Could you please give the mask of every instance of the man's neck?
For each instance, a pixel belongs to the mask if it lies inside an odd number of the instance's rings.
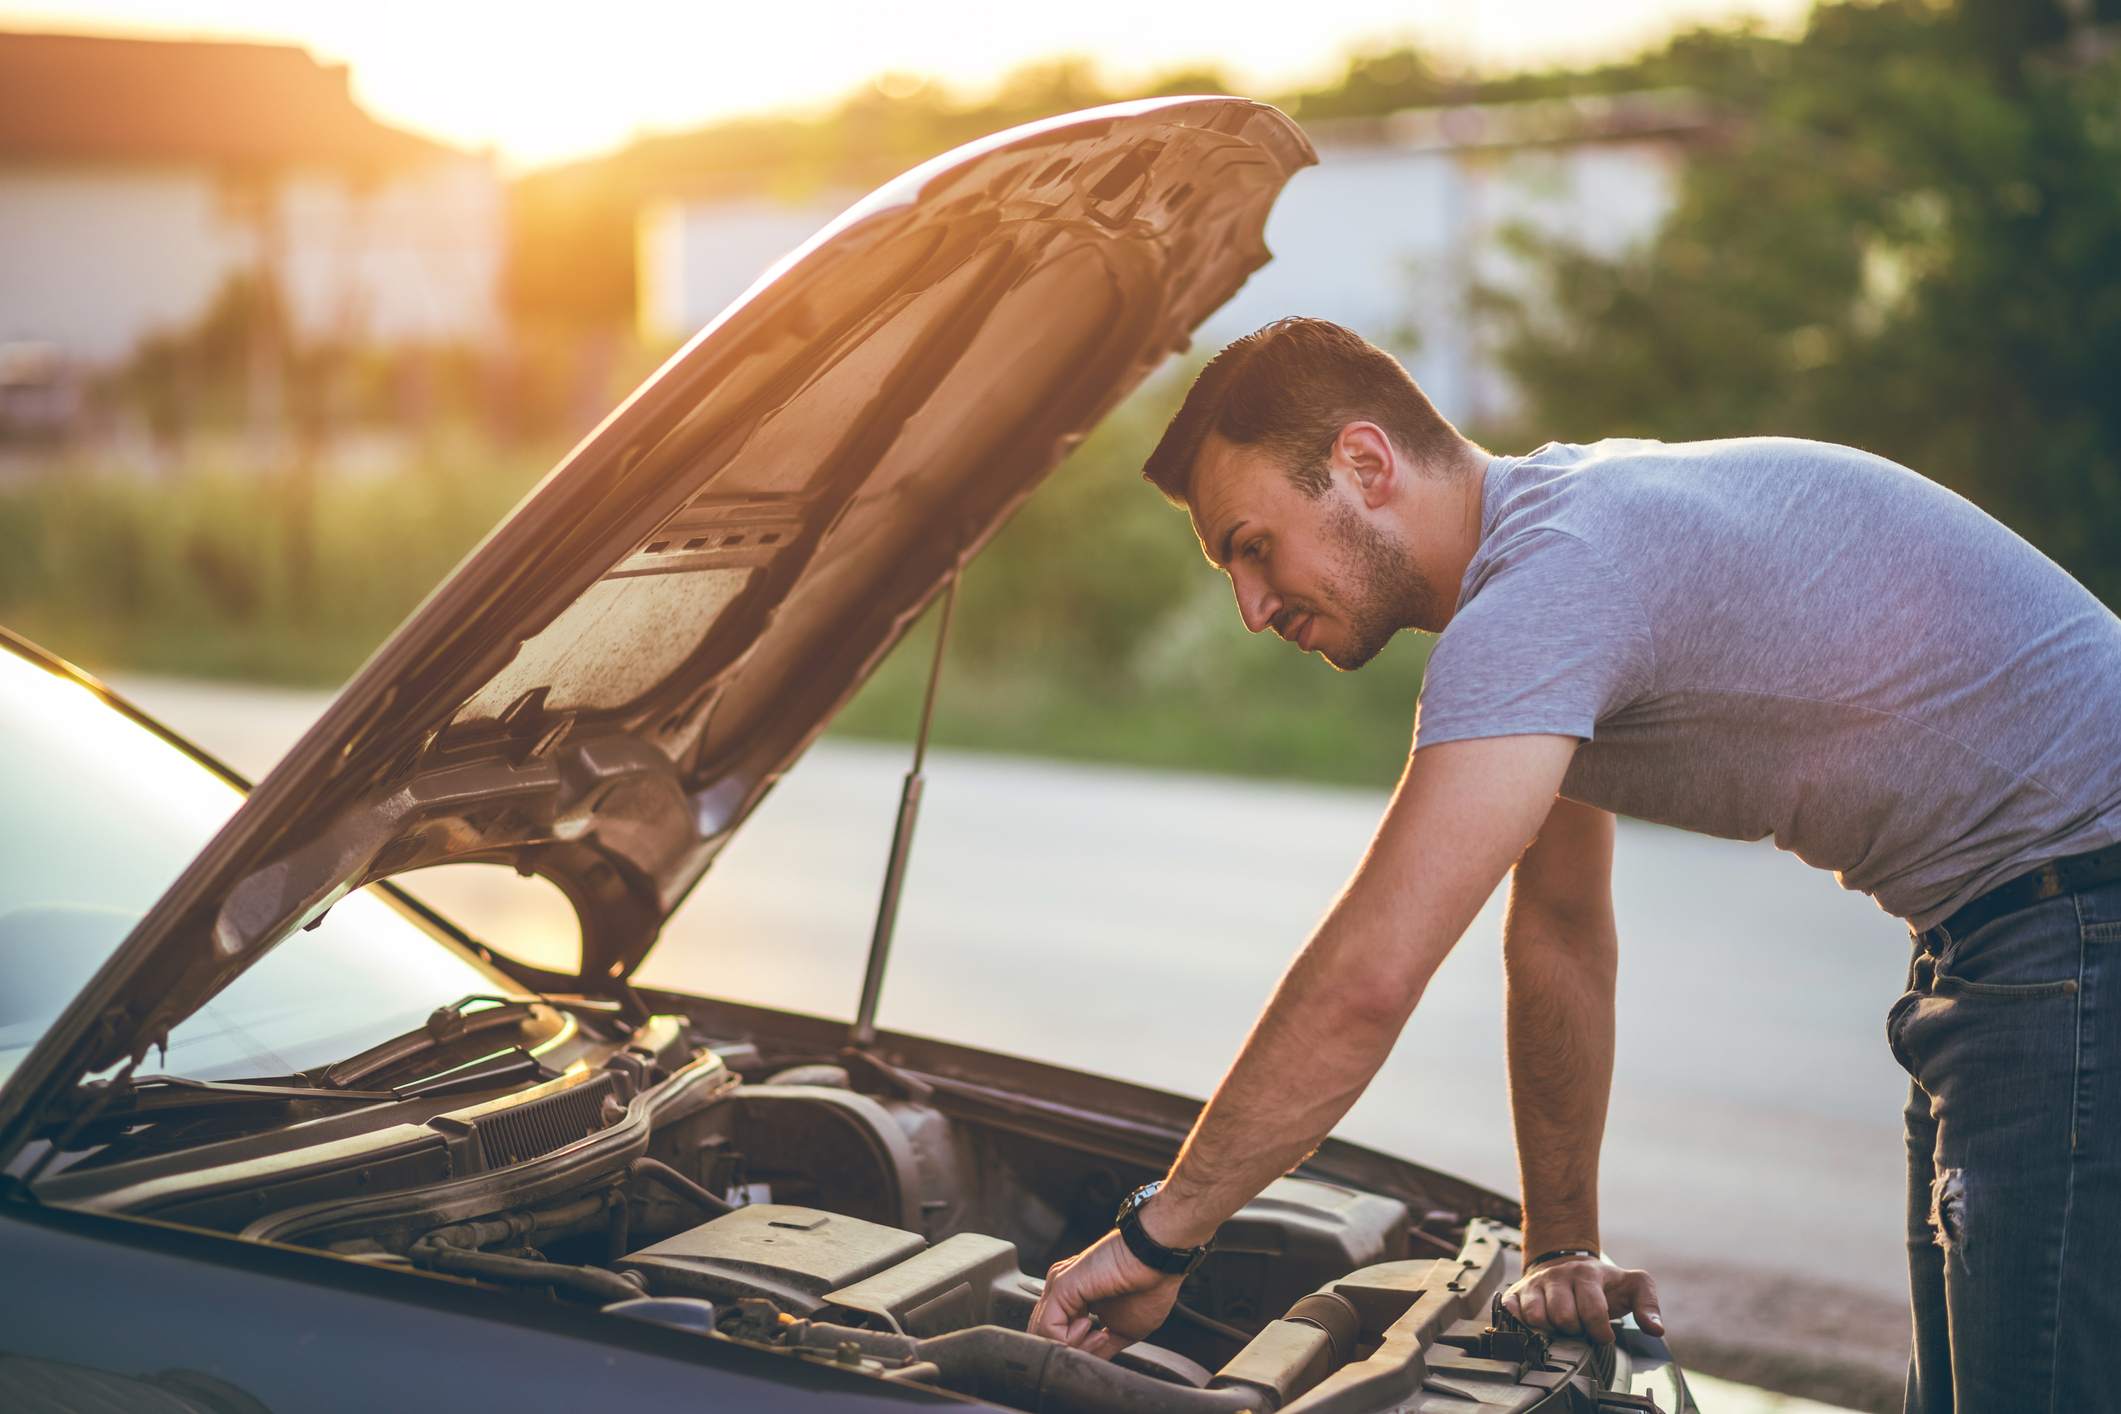
[[[1485,475],[1492,455],[1474,444],[1462,440],[1450,465],[1426,480],[1434,494],[1420,514],[1427,524],[1417,528],[1419,552],[1430,581],[1452,603],[1481,539]]]

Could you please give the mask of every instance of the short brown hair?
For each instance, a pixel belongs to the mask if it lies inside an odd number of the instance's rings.
[[[1240,446],[1262,446],[1282,460],[1295,486],[1311,497],[1321,495],[1331,482],[1325,464],[1334,439],[1348,422],[1369,419],[1385,430],[1402,452],[1420,462],[1444,460],[1459,436],[1394,357],[1343,326],[1317,318],[1289,316],[1230,343],[1204,367],[1144,467],[1144,476],[1176,504],[1185,505],[1198,453],[1210,432]]]

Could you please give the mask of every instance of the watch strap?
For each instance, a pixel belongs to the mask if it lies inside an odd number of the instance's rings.
[[[1191,1273],[1205,1257],[1210,1249],[1208,1244],[1190,1248],[1173,1248],[1156,1241],[1145,1229],[1140,1218],[1142,1207],[1160,1185],[1152,1183],[1130,1193],[1121,1206],[1116,1225],[1122,1240],[1133,1255],[1145,1265],[1163,1274],[1183,1276]]]
[[[1598,1259],[1601,1255],[1597,1250],[1584,1247],[1564,1247],[1550,1250],[1539,1255],[1526,1262],[1523,1269],[1528,1272],[1551,1261],[1567,1258],[1583,1258]]]

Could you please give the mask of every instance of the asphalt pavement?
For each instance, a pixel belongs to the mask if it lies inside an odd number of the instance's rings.
[[[1854,1408],[1893,1407],[1907,1346],[1899,1112],[1907,1082],[1884,1047],[1883,1018],[1906,973],[1907,931],[1871,903],[1765,844],[1739,844],[1623,821],[1614,870],[1621,945],[1616,1072],[1602,1171],[1603,1236],[1610,1253],[1659,1277],[1674,1349],[1691,1365]],[[1202,1095],[1212,1089],[1290,956],[1344,883],[1384,808],[1385,794],[939,751],[928,753],[927,785],[880,1019],[882,1024]],[[827,740],[782,781],[679,913],[642,973],[646,982],[831,1016],[853,1015],[908,749]],[[1436,977],[1389,1062],[1337,1132],[1503,1190],[1517,1188],[1501,1055],[1500,899],[1491,901]],[[329,700],[326,695],[126,678],[119,689],[256,778]],[[504,869],[464,866],[427,875],[426,893],[500,950],[552,958],[566,950],[557,895]],[[1726,1387],[1709,1409],[1773,1408]]]

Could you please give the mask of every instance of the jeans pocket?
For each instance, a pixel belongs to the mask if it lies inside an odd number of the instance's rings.
[[[1886,1037],[1889,1048],[1896,1061],[1911,1077],[1915,1077],[1915,1067],[1904,1047],[1902,1034],[1906,1017],[1911,1010],[1926,994],[1920,991],[1910,990],[1897,999],[1889,1009],[1886,1020]]]
[[[2080,984],[2075,978],[2066,978],[2053,981],[2009,984],[1969,981],[1952,975],[1939,975],[1934,985],[1935,995],[1949,997],[1986,998],[2000,1000],[2027,1000],[2075,994]]]
[[[2000,1000],[2034,1000],[2076,993],[2082,968],[2081,934],[2072,900],[2063,897],[2000,918],[1946,946],[1936,961],[1932,986],[1937,996]]]

